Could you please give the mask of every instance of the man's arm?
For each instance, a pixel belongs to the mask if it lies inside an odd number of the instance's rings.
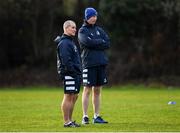
[[[74,73],[76,72],[73,65],[72,58],[72,54],[73,50],[72,50],[70,45],[68,44],[61,44],[59,48],[58,48],[60,55],[62,63],[65,67],[65,71],[67,72]]]
[[[108,35],[102,28],[98,27],[98,29],[100,32],[101,36],[105,42],[104,46],[105,44],[107,49],[110,47],[110,39]]]
[[[84,29],[80,29],[78,34],[78,38],[82,46],[90,49],[101,50],[107,49],[106,41],[102,38],[97,39],[93,39],[88,35],[88,31]]]

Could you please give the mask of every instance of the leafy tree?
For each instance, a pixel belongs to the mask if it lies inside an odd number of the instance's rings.
[[[105,0],[101,0],[100,5],[100,10],[104,21],[110,33],[112,42],[112,46],[110,54],[111,58],[111,66],[114,71],[113,77],[117,77],[119,74],[122,79],[137,79],[139,78],[146,79],[150,77],[159,77],[167,75],[178,75],[179,71],[177,68],[180,65],[177,58],[178,54],[178,50],[176,53],[176,49],[178,45],[178,39],[179,33],[178,29],[179,23],[179,15],[178,11],[179,1],[177,0],[139,0],[123,0],[119,1],[115,0],[113,1]]]

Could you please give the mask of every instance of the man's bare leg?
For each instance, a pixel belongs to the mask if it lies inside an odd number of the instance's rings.
[[[101,88],[103,87],[99,86],[95,86],[97,87],[93,87],[92,92],[92,101],[94,113],[94,115],[98,116],[99,114],[100,106],[101,92]]]
[[[84,116],[89,114],[87,114],[88,110],[89,102],[89,98],[91,90],[92,87],[86,87],[88,86],[84,87],[82,95],[82,104],[83,114]]]
[[[61,109],[63,114],[64,122],[65,124],[70,122],[71,121],[70,118],[70,111],[72,107],[73,106],[71,101],[72,97],[72,95],[70,94],[64,94],[63,100],[61,105]]]

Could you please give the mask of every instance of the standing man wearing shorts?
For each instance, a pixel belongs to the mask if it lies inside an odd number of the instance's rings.
[[[58,45],[57,46],[57,63],[58,73],[60,77],[63,81],[64,85],[64,96],[62,101],[61,108],[63,114],[64,122],[64,127],[80,127],[80,125],[76,123],[72,120],[72,116],[75,103],[78,97],[78,96],[80,89],[82,72],[81,61],[78,49],[73,41],[73,36],[75,36],[76,32],[76,24],[72,20],[68,20],[64,22],[63,28],[64,32],[62,36],[60,37],[59,35],[55,40],[55,41]]]
[[[91,90],[92,92],[92,100],[93,108],[94,112],[93,123],[98,123],[102,124],[104,123],[108,123],[107,121],[103,120],[99,113],[100,107],[100,101],[101,89],[103,85],[107,83],[107,79],[105,70],[108,63],[108,59],[104,51],[110,47],[110,40],[108,36],[104,30],[100,27],[96,25],[97,17],[97,12],[94,8],[90,7],[85,9],[85,12],[84,23],[78,32],[78,38],[82,51],[81,55],[82,59],[83,73],[83,83],[84,87],[82,95],[82,103],[83,113],[82,124],[89,124],[89,118],[87,112],[88,112],[89,98]]]

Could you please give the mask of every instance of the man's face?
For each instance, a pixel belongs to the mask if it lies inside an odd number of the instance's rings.
[[[76,32],[76,25],[73,23],[67,27],[66,30],[67,34],[71,36],[75,36]]]
[[[87,20],[88,23],[94,25],[95,24],[97,20],[97,16],[93,16]]]

